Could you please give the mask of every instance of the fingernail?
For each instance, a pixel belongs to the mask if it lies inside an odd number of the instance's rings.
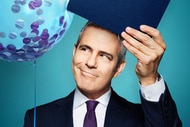
[[[128,26],[126,29],[127,32],[129,29],[129,32],[132,28]]]

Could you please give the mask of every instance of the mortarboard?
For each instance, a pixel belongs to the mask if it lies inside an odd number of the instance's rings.
[[[139,29],[139,25],[145,24],[156,28],[158,25],[168,5],[170,0],[70,0],[67,7],[68,10],[85,18],[101,26],[110,30],[115,33],[119,34],[123,31],[124,31],[127,26],[130,26],[134,28]]]

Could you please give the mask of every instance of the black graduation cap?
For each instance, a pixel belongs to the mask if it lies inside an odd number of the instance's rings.
[[[140,25],[145,24],[156,28],[158,25],[168,5],[170,0],[70,0],[67,7],[68,10],[85,18],[101,26],[110,30],[115,33],[120,34],[128,26],[138,29]]]

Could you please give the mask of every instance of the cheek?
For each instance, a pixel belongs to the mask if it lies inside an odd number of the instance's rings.
[[[75,76],[79,75],[78,76],[80,75],[80,68],[84,66],[85,61],[84,57],[79,56],[81,55],[76,54],[73,56],[72,63],[72,69],[74,73]]]
[[[115,70],[116,70],[114,65],[110,64],[107,64],[103,63],[98,65],[101,65],[99,66],[99,70],[101,70],[103,77],[108,78],[112,78],[114,76],[115,72]]]
[[[84,57],[83,57],[79,54],[75,53],[77,54],[74,54],[73,59],[73,64],[77,64],[82,62],[83,60],[84,62]]]

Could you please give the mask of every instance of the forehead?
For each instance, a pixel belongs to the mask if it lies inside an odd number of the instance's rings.
[[[81,37],[79,45],[85,45],[83,44],[90,46],[90,47],[105,51],[109,52],[113,52],[114,53],[115,51],[117,54],[120,49],[120,45],[121,46],[119,41],[117,35],[109,31],[105,30],[101,28],[99,28],[92,26],[88,26],[83,32],[81,36]]]

